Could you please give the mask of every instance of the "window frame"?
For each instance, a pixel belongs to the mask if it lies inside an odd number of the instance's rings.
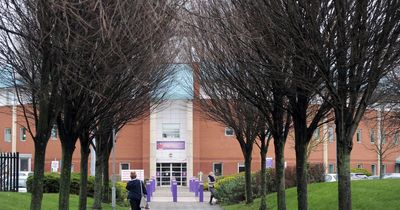
[[[229,136],[230,137],[234,136],[235,133],[233,128],[229,127],[225,127],[224,132],[225,136]],[[227,131],[230,130],[232,131],[232,134],[227,134]]]
[[[11,143],[12,141],[12,129],[7,127],[5,128],[4,129],[4,141],[8,143]],[[8,130],[9,132],[9,133],[7,132]]]
[[[179,139],[181,135],[181,128],[180,123],[162,123],[162,138],[165,139]],[[169,126],[173,125],[177,125],[177,128],[166,128],[169,124]]]
[[[329,143],[333,143],[335,140],[335,135],[333,126],[329,126],[328,129],[328,139]]]
[[[356,142],[358,143],[362,143],[362,130],[361,129],[357,129],[356,138]]]
[[[371,174],[373,175],[377,175],[377,173],[376,164],[371,164]]]
[[[25,142],[27,138],[26,131],[28,130],[24,127],[21,127],[20,130],[20,141],[21,141]]]
[[[370,142],[371,144],[375,144],[376,141],[375,137],[376,139],[375,131],[376,130],[372,129],[370,131]]]
[[[125,170],[130,170],[130,163],[124,162],[120,162],[119,166],[120,164],[120,171]],[[127,165],[128,167],[128,169],[122,169],[122,165]]]
[[[216,176],[223,176],[223,162],[213,162],[213,171]],[[217,168],[214,166],[218,165],[219,163],[221,166],[221,172],[218,173],[220,174],[217,173],[215,169]]]
[[[335,165],[333,164],[328,164],[328,173],[335,173]]]
[[[237,166],[237,171],[238,173],[246,171],[245,170],[245,164],[243,163],[238,163]],[[240,168],[243,167],[243,171],[240,171]]]

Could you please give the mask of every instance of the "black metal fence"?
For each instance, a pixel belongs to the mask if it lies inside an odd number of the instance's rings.
[[[19,154],[18,152],[16,153],[0,153],[0,191],[11,191],[18,192],[19,174]]]

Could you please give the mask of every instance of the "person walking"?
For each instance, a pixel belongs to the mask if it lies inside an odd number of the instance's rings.
[[[130,203],[131,207],[131,210],[140,210],[140,202],[143,194],[147,196],[147,192],[145,187],[142,181],[138,179],[137,180],[137,176],[136,172],[131,172],[130,177],[132,178],[131,179],[127,184],[126,188],[129,192],[128,195],[128,199]]]
[[[210,172],[208,176],[208,188],[211,194],[209,204],[212,205],[213,205],[212,200],[214,197],[215,190],[214,186],[215,182],[215,177],[213,172]]]

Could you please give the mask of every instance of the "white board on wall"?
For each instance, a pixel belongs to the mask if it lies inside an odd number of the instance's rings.
[[[121,181],[129,181],[131,180],[130,173],[132,172],[136,172],[137,178],[138,179],[144,181],[144,170],[142,169],[132,169],[130,170],[121,170]]]

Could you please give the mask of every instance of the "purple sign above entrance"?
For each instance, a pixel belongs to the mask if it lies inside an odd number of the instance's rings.
[[[157,141],[157,150],[184,150],[185,148],[185,141]]]

